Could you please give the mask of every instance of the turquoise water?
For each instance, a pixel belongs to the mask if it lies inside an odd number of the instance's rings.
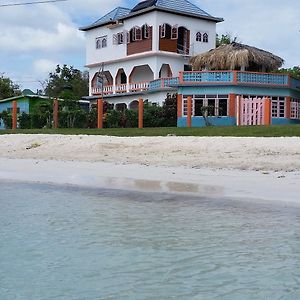
[[[0,183],[0,300],[47,299],[85,300],[94,299],[231,299],[300,299],[300,208],[287,208],[266,203],[252,203],[233,201],[212,200],[160,194],[149,194],[103,190],[87,190],[76,188],[26,184]]]

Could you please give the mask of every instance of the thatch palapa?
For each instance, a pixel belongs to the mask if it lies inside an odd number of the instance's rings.
[[[194,70],[237,70],[260,71],[270,71],[277,70],[284,63],[283,59],[269,52],[257,48],[242,44],[234,42],[230,43],[232,44],[222,45],[205,53],[192,57],[191,62]]]

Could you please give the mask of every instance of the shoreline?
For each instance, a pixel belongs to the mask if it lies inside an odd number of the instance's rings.
[[[0,180],[76,185],[81,187],[120,189],[136,191],[184,194],[209,198],[226,197],[258,199],[300,204],[300,138],[251,138],[221,137],[134,137],[130,138],[106,136],[64,135],[32,135],[34,134],[0,135]]]
[[[156,193],[166,193],[191,196],[203,197],[211,199],[221,198],[240,199],[251,199],[276,202],[284,204],[295,204],[300,205],[299,192],[300,172],[267,172],[232,170],[193,169],[180,167],[158,167],[127,164],[116,164],[104,162],[84,162],[45,160],[25,159],[14,159],[0,158],[0,180],[4,181],[68,185],[86,188],[97,188]]]

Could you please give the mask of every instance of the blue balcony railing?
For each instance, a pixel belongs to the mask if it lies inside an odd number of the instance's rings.
[[[290,81],[291,88],[295,89],[300,90],[300,80],[292,77],[291,76]]]
[[[163,88],[165,87],[169,87],[173,85],[177,85],[179,82],[179,78],[177,77],[172,77],[168,78],[162,78],[151,81],[149,85],[149,89],[152,90]]]
[[[289,76],[285,74],[272,74],[264,73],[244,72],[237,72],[237,82],[242,83],[266,84],[269,85],[288,85],[289,81]]]
[[[285,86],[289,86],[290,83],[289,79],[289,75],[285,74],[263,73],[253,72],[231,71],[192,71],[187,72],[182,72],[181,77],[180,83],[186,84],[193,83],[203,84],[207,83],[226,84],[245,84],[266,85]],[[300,89],[300,81],[295,79],[291,83],[294,88]]]
[[[233,82],[233,72],[229,71],[215,71],[211,72],[207,71],[201,71],[199,72],[183,72],[183,82]]]

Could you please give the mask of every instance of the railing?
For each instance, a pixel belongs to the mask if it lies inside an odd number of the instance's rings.
[[[162,78],[151,81],[149,85],[149,90],[161,89],[162,88],[169,87],[173,85],[177,85],[179,82],[179,78],[177,77],[169,77],[167,78]]]
[[[111,85],[103,87],[103,93],[105,95],[126,93],[143,91],[160,89],[163,88],[178,84],[180,78],[176,77],[170,77],[168,78],[162,78],[151,81],[140,82],[134,83],[119,84],[114,86]],[[102,89],[100,88],[92,88],[92,94],[95,95],[101,95],[102,91]]]
[[[141,91],[145,91],[149,89],[149,82],[139,82],[137,83],[130,83],[129,86],[129,91],[132,92]]]
[[[252,83],[259,84],[278,85],[288,85],[289,81],[289,76],[285,74],[262,73],[246,72],[239,72],[241,71],[237,72],[237,82],[242,83]]]
[[[288,76],[290,75],[284,74],[251,72],[235,71],[188,71],[186,72],[180,72],[179,81],[180,84],[205,84],[209,83],[214,84],[241,84],[281,86],[287,86],[296,89],[300,89],[300,80],[295,79]]]
[[[234,76],[233,72],[231,71],[189,71],[187,72],[182,72],[182,79],[183,83],[206,82],[204,83],[213,82],[233,82]]]
[[[292,77],[290,77],[290,84],[291,88],[295,89],[300,90],[300,80]]]
[[[128,90],[128,84],[124,83],[126,84],[119,84],[115,86],[115,92],[118,93],[126,93]]]

